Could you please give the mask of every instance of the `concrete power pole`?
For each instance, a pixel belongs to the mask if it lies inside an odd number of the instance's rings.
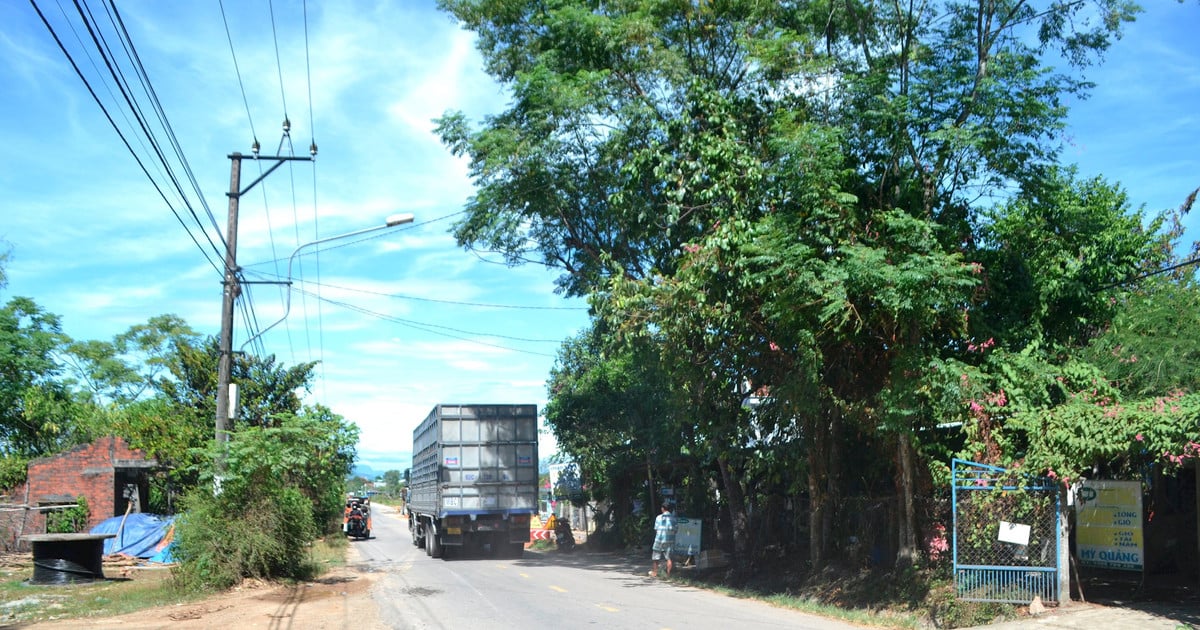
[[[240,188],[241,154],[236,152],[229,156],[232,161],[227,230],[221,325],[219,344],[218,386],[216,406],[215,437],[219,453],[223,454],[228,438],[230,412],[229,403],[229,385],[231,381],[232,365],[232,344],[234,304],[240,292],[237,275],[236,252]],[[223,464],[223,458],[218,460],[220,470]]]
[[[216,468],[218,479],[224,470],[224,458],[225,446],[229,439],[231,409],[230,404],[230,387],[232,376],[233,350],[233,320],[235,303],[241,292],[238,277],[239,268],[236,261],[239,202],[240,198],[271,173],[287,161],[312,161],[317,153],[315,143],[310,148],[311,156],[258,156],[256,143],[254,160],[273,161],[275,163],[244,189],[241,189],[241,168],[243,155],[236,151],[228,156],[231,161],[231,182],[228,194],[229,200],[220,338],[215,428],[215,438],[218,449]],[[285,121],[285,134],[288,128]]]

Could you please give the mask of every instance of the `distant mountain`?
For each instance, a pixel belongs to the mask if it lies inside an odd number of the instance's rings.
[[[362,477],[368,480],[373,480],[377,477],[382,476],[384,471],[377,471],[369,466],[361,464],[356,464],[352,470],[351,477]]]

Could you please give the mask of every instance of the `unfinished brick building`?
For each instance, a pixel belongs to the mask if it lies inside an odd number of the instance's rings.
[[[128,506],[135,512],[148,502],[148,474],[157,464],[138,450],[131,449],[122,438],[106,437],[93,442],[56,455],[32,460],[28,465],[28,475],[26,483],[12,490],[0,506],[0,548],[8,550],[25,549],[29,546],[19,540],[23,535],[46,533],[46,512],[56,508],[74,506],[79,497],[85,497],[89,510],[89,519],[85,531],[107,518],[124,514]]]

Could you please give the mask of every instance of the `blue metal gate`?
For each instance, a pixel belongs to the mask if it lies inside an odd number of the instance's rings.
[[[1003,468],[955,459],[952,464],[953,527],[953,562],[956,596],[963,600],[1028,604],[1037,596],[1044,602],[1058,602],[1060,596],[1058,584],[1060,537],[1059,523],[1062,516],[1058,488],[1052,480],[1018,475]]]

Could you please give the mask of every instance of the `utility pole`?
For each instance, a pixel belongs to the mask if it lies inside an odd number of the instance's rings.
[[[231,181],[228,196],[229,200],[223,292],[221,327],[219,342],[219,357],[215,428],[215,438],[218,449],[216,468],[219,490],[219,479],[224,471],[224,455],[230,429],[230,387],[232,375],[233,351],[233,319],[235,302],[241,291],[238,278],[239,268],[236,261],[238,215],[240,198],[271,173],[287,161],[313,161],[317,152],[315,143],[310,146],[310,156],[257,156],[258,143],[255,142],[253,159],[274,161],[273,165],[242,190],[240,179],[243,155],[236,151],[228,156],[231,161]],[[285,135],[290,125],[285,120]]]
[[[215,435],[219,455],[218,464],[218,473],[223,469],[223,456],[229,436],[229,385],[231,381],[232,365],[232,350],[233,318],[235,301],[240,293],[237,276],[236,251],[239,203],[240,197],[240,177],[242,154],[235,152],[229,156],[231,160],[231,175],[227,229],[221,325],[219,344],[218,386],[216,408]]]

